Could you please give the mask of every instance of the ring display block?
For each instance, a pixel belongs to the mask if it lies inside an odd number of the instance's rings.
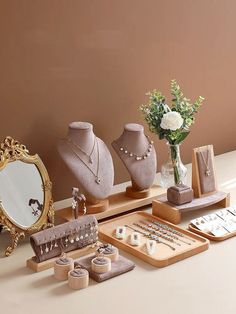
[[[230,194],[220,191],[213,194],[203,197],[199,198],[194,198],[192,202],[181,205],[176,205],[168,202],[166,193],[157,197],[157,200],[154,200],[152,204],[152,214],[175,224],[179,224],[181,221],[181,215],[185,212],[201,209],[213,205],[217,205],[224,208],[230,206]]]
[[[157,196],[163,193],[166,190],[158,185],[153,185],[150,189],[148,194],[143,194],[144,198],[135,198],[127,196],[127,192],[122,192],[110,195],[109,198],[109,205],[107,210],[94,214],[98,221],[99,220],[119,214],[151,204],[153,200],[157,198]],[[66,208],[55,210],[56,217],[60,217],[65,221],[69,221],[73,219],[71,206]]]
[[[35,258],[34,256],[26,261],[26,266],[35,272],[40,272],[54,267],[54,262],[58,259],[58,255],[57,257],[46,260],[42,262],[37,262]],[[97,245],[93,245],[95,246],[88,246],[81,249],[76,250],[72,251],[66,253],[66,256],[70,258],[76,259],[83,256],[93,253],[97,250]]]

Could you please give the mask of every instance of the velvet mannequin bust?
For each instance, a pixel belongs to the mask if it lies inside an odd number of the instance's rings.
[[[128,171],[130,175],[132,183],[132,189],[141,191],[148,189],[152,186],[155,178],[157,164],[156,157],[156,153],[154,148],[151,142],[145,135],[143,126],[138,124],[131,123],[125,125],[124,130],[122,134],[117,140],[113,141],[112,145],[114,149],[124,164]]]
[[[114,169],[111,155],[107,147],[103,141],[95,136],[92,124],[85,122],[70,122],[68,133],[66,138],[59,141],[58,146],[58,150],[61,157],[70,170],[76,178],[81,191],[85,194],[87,201],[92,204],[96,204],[100,200],[106,199],[109,195],[113,186],[114,176]]]

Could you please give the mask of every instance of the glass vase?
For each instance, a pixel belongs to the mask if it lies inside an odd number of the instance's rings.
[[[161,170],[161,185],[166,188],[170,187],[171,186],[182,184],[186,184],[187,182],[187,168],[183,165],[180,154],[180,145],[172,145],[168,143],[167,142],[168,150],[168,158],[167,162],[162,165]]]

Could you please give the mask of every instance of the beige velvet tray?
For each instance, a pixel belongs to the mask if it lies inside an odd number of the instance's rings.
[[[150,214],[143,212],[136,212],[134,213],[128,214],[121,217],[118,217],[105,222],[99,224],[99,238],[114,245],[152,265],[158,267],[164,267],[184,259],[191,256],[207,250],[209,246],[209,241],[206,239],[187,230],[185,230]],[[115,231],[116,227],[126,225],[131,225],[135,222],[139,222],[146,219],[158,221],[165,224],[178,231],[195,240],[195,242],[187,241],[192,243],[189,245],[182,243],[180,247],[172,243],[164,240],[160,238],[163,242],[173,245],[177,249],[174,251],[170,249],[170,248],[163,244],[157,244],[157,248],[156,252],[153,256],[147,255],[145,248],[146,238],[141,235],[141,245],[137,247],[131,246],[129,243],[129,236],[132,232],[132,230],[127,228],[127,234],[124,240],[120,240],[116,239],[115,235]],[[188,239],[182,238],[186,241]]]
[[[236,231],[230,233],[224,236],[215,236],[211,234],[204,232],[198,229],[191,224],[189,224],[188,229],[193,232],[198,234],[199,235],[200,235],[212,241],[223,241],[232,237],[236,236]]]

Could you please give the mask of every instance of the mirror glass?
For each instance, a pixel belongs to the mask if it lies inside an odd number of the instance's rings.
[[[39,170],[35,164],[29,164],[19,160],[12,162],[8,163],[6,167],[2,170],[0,170],[0,200],[2,201],[2,205],[6,214],[11,220],[24,229],[28,228],[34,224],[41,216],[44,204],[44,199],[43,182]]]

